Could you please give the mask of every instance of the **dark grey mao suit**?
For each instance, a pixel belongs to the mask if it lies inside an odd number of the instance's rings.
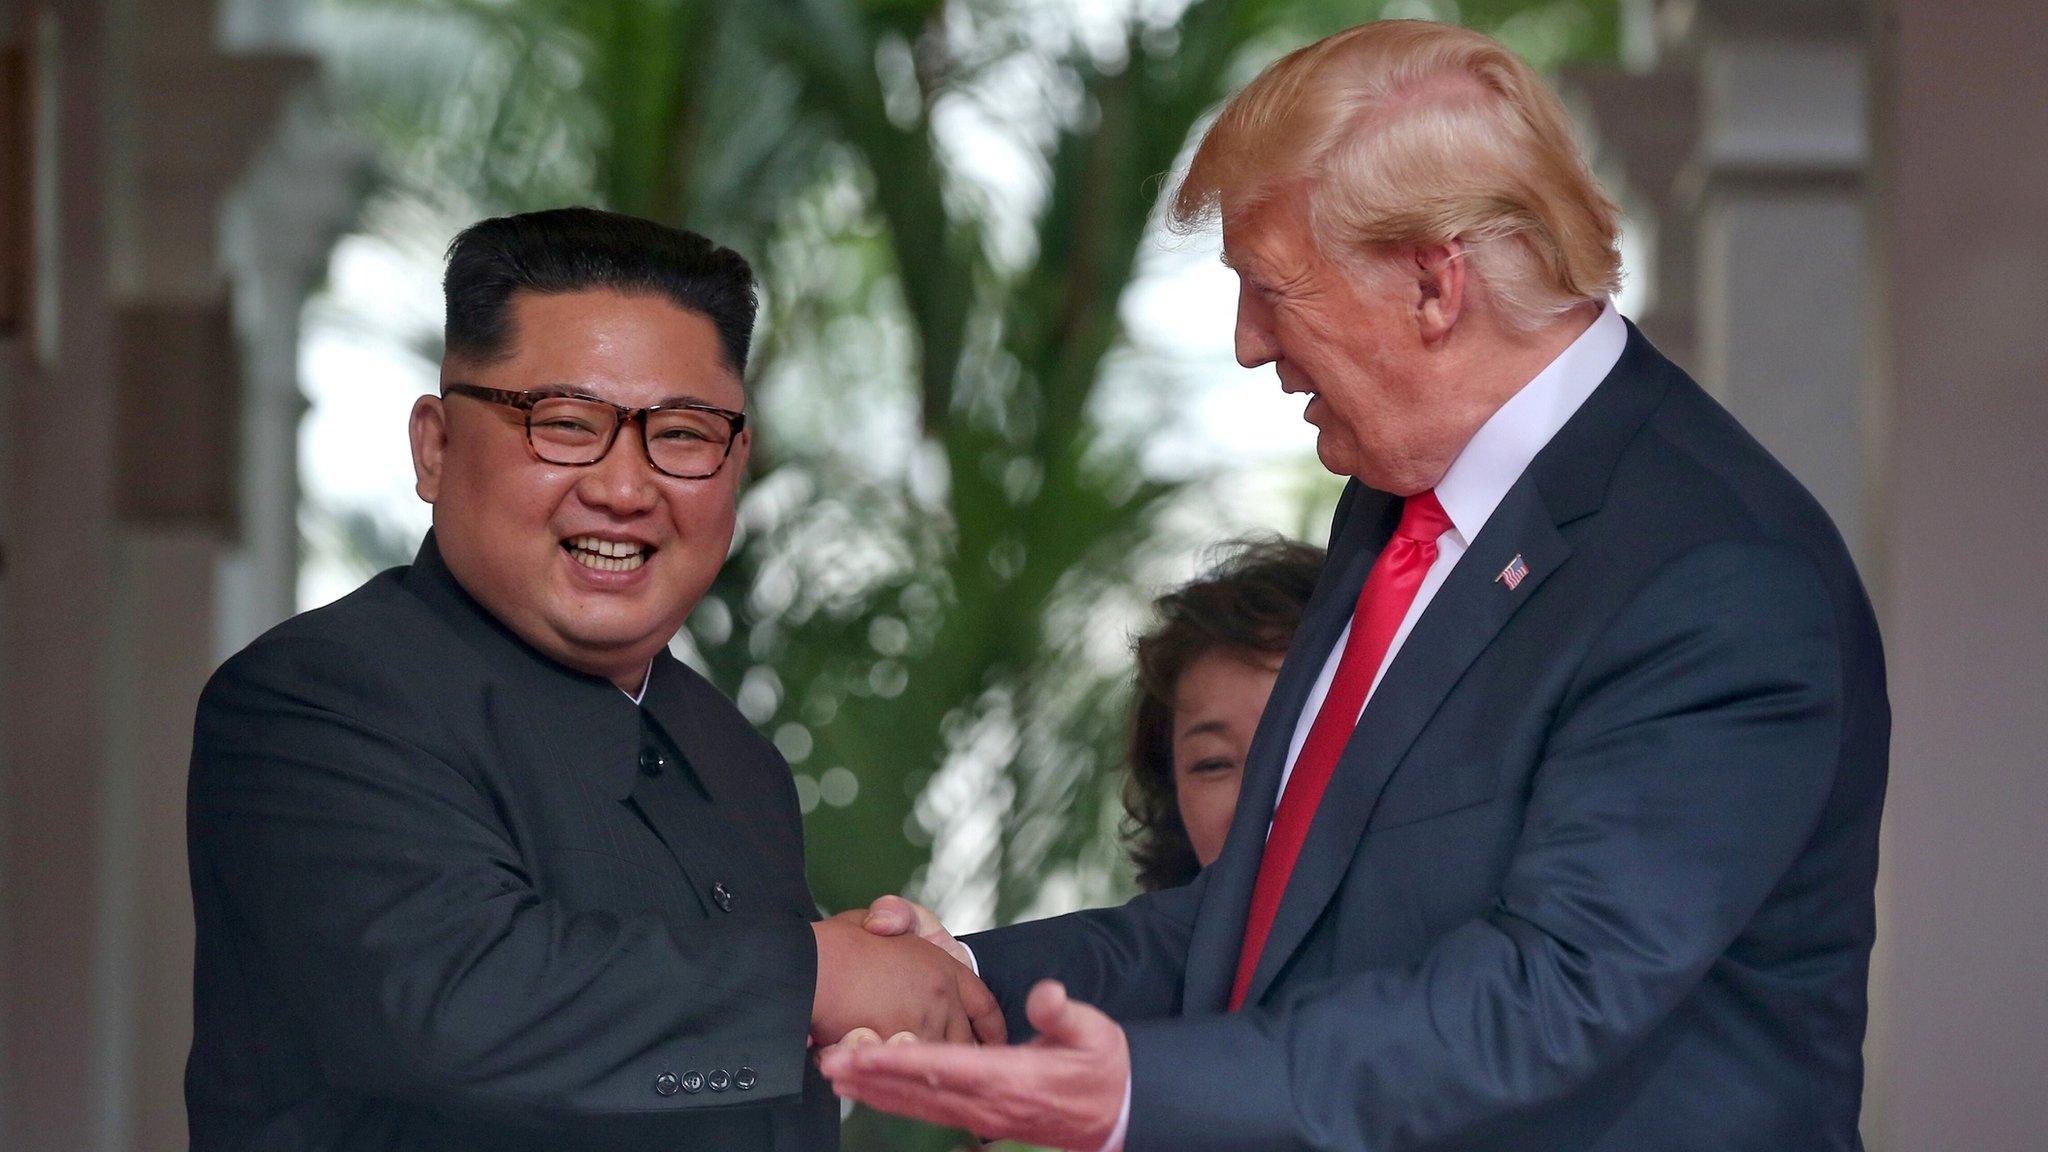
[[[206,689],[198,712],[189,797],[190,864],[197,922],[195,1032],[186,1089],[194,1152],[320,1152],[616,1149],[823,1149],[837,1146],[837,1104],[806,1058],[816,961],[797,801],[787,764],[705,680],[662,653],[640,707],[610,683],[556,665],[521,642],[461,590],[429,538],[412,566],[383,573],[344,600],[285,622],[225,664]]]

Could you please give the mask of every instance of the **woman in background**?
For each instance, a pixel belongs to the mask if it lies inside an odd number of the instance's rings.
[[[1140,887],[1150,891],[1186,884],[1219,855],[1234,812],[1246,751],[1325,557],[1322,549],[1276,537],[1233,541],[1223,546],[1223,558],[1199,578],[1155,600],[1157,624],[1135,641],[1137,676],[1130,749],[1130,772],[1124,791],[1129,848]]]

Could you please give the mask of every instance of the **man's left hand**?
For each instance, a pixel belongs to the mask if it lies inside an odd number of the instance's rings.
[[[968,949],[947,931],[934,913],[925,907],[901,896],[885,895],[874,900],[862,922],[866,930],[876,935],[891,936],[912,933],[941,948],[971,970],[976,970],[976,965]]]
[[[868,1044],[826,1052],[819,1064],[839,1095],[885,1111],[970,1131],[986,1139],[1004,1138],[1081,1152],[1095,1152],[1107,1142],[1120,1116],[1130,1070],[1129,1049],[1123,1029],[1097,1008],[1069,998],[1062,984],[1042,980],[1030,993],[1025,1013],[1039,1035],[1027,1044],[1010,1047],[985,1047],[948,1043]]]

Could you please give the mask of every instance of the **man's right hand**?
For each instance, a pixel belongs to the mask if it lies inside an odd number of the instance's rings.
[[[883,1035],[909,1031],[921,1039],[1001,1044],[1006,1036],[1002,1014],[992,994],[970,970],[942,948],[915,935],[879,935],[862,926],[872,913],[855,909],[812,925],[818,948],[817,988],[812,1011],[812,1038],[819,1046],[834,1044],[856,1027],[868,1027]]]

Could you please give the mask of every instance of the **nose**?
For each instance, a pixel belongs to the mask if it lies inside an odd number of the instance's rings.
[[[619,517],[629,517],[645,513],[654,507],[659,497],[656,474],[647,458],[638,423],[632,422],[620,428],[610,450],[602,459],[582,469],[576,487],[579,498],[587,505]]]
[[[1234,336],[1236,360],[1245,368],[1256,368],[1278,359],[1278,349],[1272,333],[1272,318],[1270,305],[1261,300],[1254,291],[1247,287],[1241,287],[1239,291]]]

